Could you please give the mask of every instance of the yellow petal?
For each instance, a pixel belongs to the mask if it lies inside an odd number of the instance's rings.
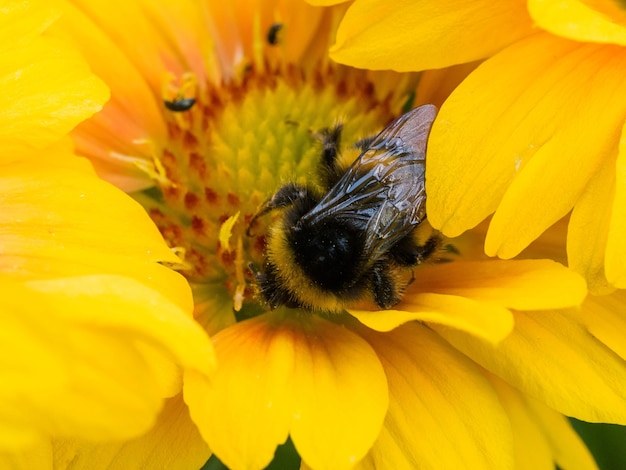
[[[506,411],[510,421],[514,439],[515,470],[554,470],[554,463],[551,450],[543,434],[531,415],[522,396],[518,391],[495,376],[488,374],[490,380],[499,397],[503,407]]]
[[[624,241],[626,238],[626,126],[622,131],[619,147],[619,151],[615,168],[615,194],[613,202],[606,249],[606,276],[608,281],[613,285],[619,288],[626,288],[626,249]]]
[[[428,293],[411,294],[407,293],[397,308],[392,310],[374,311],[350,310],[349,312],[362,323],[377,331],[389,331],[407,322],[414,320],[444,325],[457,329],[482,338],[493,343],[500,341],[513,330],[513,317],[510,311],[504,307],[457,296]]]
[[[378,331],[388,331],[407,321],[416,320],[450,326],[495,343],[503,339],[513,329],[513,317],[508,308],[527,310],[554,308],[580,305],[586,294],[585,282],[580,276],[555,262],[547,260],[518,260],[514,261],[494,261],[458,262],[429,266],[418,272],[419,278],[408,288],[401,302],[392,310],[380,311],[349,310],[351,314],[368,326]]]
[[[528,310],[556,308],[580,305],[586,294],[586,287],[584,281],[580,276],[558,263],[548,260],[517,260],[511,261],[492,260],[488,261],[456,262],[430,266],[422,272],[425,274],[414,282],[415,289],[424,292],[432,292],[462,296],[482,302],[488,302],[520,310]],[[413,290],[413,285],[409,287],[409,292]]]
[[[612,208],[615,192],[615,159],[606,159],[600,166],[597,172],[592,176],[572,211],[567,232],[567,251],[568,265],[575,271],[581,273],[586,279],[590,293],[598,294],[608,293],[612,289],[609,285],[605,275],[605,257],[609,227],[612,220],[616,226],[621,223],[618,218],[612,218]]]
[[[34,0],[26,2],[19,0],[4,0],[3,7],[0,16],[0,49],[3,53],[8,49],[14,48],[17,45],[22,45],[32,40],[40,35],[54,21],[60,16],[61,12],[60,2],[57,0]]]
[[[89,440],[120,439],[137,436],[151,426],[163,401],[163,379],[154,375],[155,367],[150,363],[155,354],[144,354],[147,349],[183,367],[204,374],[210,373],[214,364],[211,344],[203,330],[180,309],[158,293],[131,279],[112,276],[91,276],[42,281],[31,281],[25,284],[3,282],[1,339],[3,345],[1,358],[4,379],[0,388],[0,447],[16,447],[15,436],[29,436],[32,443],[43,436],[74,437]],[[27,439],[22,439],[22,445],[28,445]]]
[[[47,37],[38,37],[23,46],[5,51],[0,66],[0,81],[3,91],[0,95],[0,153],[0,162],[8,162],[15,159],[17,150],[24,147],[31,148],[42,148],[56,141],[66,134],[79,123],[99,110],[108,98],[108,89],[88,68],[86,63],[70,45],[53,38]]]
[[[337,32],[336,44],[331,48],[331,57],[336,61],[357,67],[377,70],[388,69],[399,71],[418,71],[445,67],[488,57],[506,46],[532,32],[533,26],[527,11],[525,1],[519,0],[492,2],[485,0],[464,1],[448,0],[416,2],[409,0],[382,1],[378,0],[357,0],[348,10]]]
[[[136,2],[119,3],[114,10],[105,5],[95,6],[102,15],[115,12],[118,20],[110,29],[102,28],[73,2],[66,2],[62,18],[52,27],[54,34],[70,41],[78,47],[96,74],[103,79],[111,89],[111,99],[100,113],[80,125],[73,133],[77,152],[93,160],[99,173],[118,186],[131,190],[146,184],[147,176],[131,164],[124,164],[119,161],[112,161],[111,152],[122,155],[144,158],[151,162],[153,148],[144,143],[135,143],[167,134],[161,112],[162,103],[160,89],[165,73],[160,59],[151,54],[142,57],[153,61],[151,72],[147,76],[154,80],[153,84],[147,83],[146,78],[138,67],[138,62],[127,56],[135,51],[141,55],[156,42],[149,40],[142,41],[133,35],[114,35],[113,28],[123,24],[127,30],[138,31],[123,20],[137,22],[147,20],[147,16],[136,12],[121,12],[121,8],[136,9]],[[121,41],[130,38],[136,42],[124,48]],[[140,51],[134,46],[141,42],[144,46]]]
[[[2,232],[0,239],[3,255],[0,261],[0,272],[26,279],[36,279],[107,273],[132,277],[159,290],[185,309],[191,309],[190,289],[182,277],[156,262],[178,262],[177,258],[166,245],[158,231],[141,206],[124,193],[96,177],[86,161],[67,154],[55,154],[42,161],[29,159],[2,166],[0,177],[0,225]]]
[[[31,447],[24,451],[20,452],[0,453],[0,468],[16,470],[30,470],[34,469],[41,470],[53,470],[53,451],[52,446],[49,440],[45,440],[38,445]]]
[[[219,365],[217,374],[210,384],[193,375],[185,378],[185,399],[190,408],[192,417],[215,454],[230,468],[264,468],[272,459],[276,446],[284,442],[289,434],[303,460],[313,468],[349,468],[364,456],[378,435],[388,404],[386,379],[377,356],[365,341],[345,328],[309,314],[299,314],[292,310],[277,310],[272,313],[239,323],[220,332],[214,338]]]
[[[612,0],[590,2],[577,0],[528,0],[529,13],[538,26],[557,35],[580,41],[607,43],[626,45],[626,16],[619,6],[619,2]],[[591,4],[596,4],[592,8]],[[598,5],[602,9],[597,9]]]
[[[491,385],[477,366],[426,327],[412,322],[389,333],[362,332],[380,357],[389,382],[390,398],[389,410],[381,434],[368,456],[358,468],[435,468],[446,469],[469,468],[512,469],[512,436],[508,419]]]
[[[626,423],[626,392],[623,385],[626,381],[626,362],[618,357],[603,344],[588,333],[575,317],[563,311],[545,311],[530,313],[516,312],[515,317],[515,330],[495,347],[474,337],[435,325],[430,325],[456,347],[481,365],[519,389],[523,393],[535,398],[566,415],[592,422]]]
[[[430,136],[427,175],[427,210],[431,224],[450,236],[455,236],[476,225],[496,209],[486,240],[486,253],[508,258],[515,255],[572,208],[591,176],[603,160],[613,153],[623,124],[623,110],[626,105],[626,87],[620,73],[626,66],[626,52],[616,47],[574,43],[544,34],[537,34],[513,45],[484,63],[461,84],[442,107]]]
[[[623,359],[626,360],[626,343],[623,338],[626,338],[626,315],[623,314],[626,310],[626,291],[620,290],[609,295],[599,296],[590,296],[585,303],[583,312],[580,316],[580,320],[587,328],[592,335],[601,341]]]
[[[580,437],[574,430],[568,420],[562,415],[547,407],[539,401],[525,397],[529,412],[531,413],[535,421],[541,428],[545,438],[548,442],[555,462],[560,469],[585,470],[597,470],[597,466],[591,454]]]
[[[112,468],[127,469],[199,469],[210,458],[210,451],[189,416],[189,412],[183,401],[182,396],[179,395],[168,400],[158,417],[157,421],[147,434],[129,441],[99,444],[89,444],[78,440],[54,442],[54,461],[56,468],[65,468],[64,464],[71,462],[71,470],[104,470]]]
[[[547,407],[538,401],[522,395],[518,391],[495,376],[488,374],[489,379],[498,393],[500,400],[510,419],[514,435],[515,449],[515,468],[521,470],[553,470],[556,462],[563,469],[595,470],[597,468],[589,451],[564,416]]]

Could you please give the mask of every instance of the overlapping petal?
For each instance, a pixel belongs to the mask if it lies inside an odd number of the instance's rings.
[[[185,380],[185,399],[202,434],[218,457],[231,468],[262,468],[270,462],[277,445],[283,443],[290,434],[297,449],[305,462],[314,468],[350,468],[365,455],[377,436],[387,409],[388,399],[387,381],[378,357],[366,341],[347,329],[312,315],[278,311],[238,323],[217,334],[214,339],[219,366],[213,381],[207,382],[194,375]]]
[[[626,291],[620,290],[610,295],[600,296],[590,296],[585,303],[585,307],[583,313],[580,317],[580,321],[584,324],[591,334],[605,344],[623,359],[626,360],[626,343],[623,338],[626,338],[626,315],[623,314],[626,310]]]
[[[57,141],[80,122],[100,109],[108,97],[108,90],[102,82],[92,74],[84,61],[70,45],[54,38],[40,36],[42,32],[59,16],[58,2],[35,1],[31,2],[10,2],[0,13],[0,31],[2,60],[0,64],[0,80],[3,90],[0,101],[0,162],[9,162],[18,158],[28,149],[40,149]]]
[[[477,366],[426,327],[412,322],[389,333],[383,334],[361,329],[361,333],[373,347],[380,358],[389,382],[390,398],[389,410],[380,435],[367,457],[358,468],[513,468],[512,453],[512,431],[507,417],[493,388]]]
[[[537,399],[563,414],[592,422],[608,422],[621,423],[626,422],[626,392],[623,386],[626,381],[626,362],[593,336],[568,311],[550,311],[527,313],[515,312],[515,330],[498,345],[491,345],[479,339],[443,327],[433,326],[444,338],[479,364],[510,383],[524,394]]]
[[[517,261],[458,261],[453,263],[429,266],[417,272],[419,277],[408,289],[402,301],[389,311],[350,311],[355,317],[368,326],[379,331],[388,331],[405,322],[415,320],[450,326],[495,343],[507,336],[513,328],[513,316],[509,309],[531,310],[563,307],[580,305],[586,294],[586,285],[581,277],[557,263],[546,260],[521,260]]]
[[[565,417],[539,402],[521,394],[515,389],[495,376],[488,373],[488,377],[497,393],[510,421],[514,439],[515,468],[523,470],[552,470],[556,463],[560,468],[567,469],[593,470],[597,468],[592,456]]]
[[[0,388],[2,425],[0,445],[7,450],[30,446],[49,436],[74,437],[89,440],[108,440],[132,437],[144,432],[153,424],[167,390],[158,371],[151,363],[156,356],[207,375],[213,367],[212,349],[207,337],[185,312],[158,293],[129,278],[100,275],[14,283],[3,282],[1,334],[3,345],[1,359],[4,379]]]
[[[603,162],[614,154],[626,114],[626,88],[620,73],[626,63],[626,53],[618,48],[576,43],[541,34],[519,42],[484,63],[461,84],[443,106],[433,128],[429,145],[429,162],[427,182],[429,219],[434,226],[453,236],[475,225],[496,210],[486,241],[486,253],[509,258],[518,253],[549,226],[565,215],[577,202],[589,180]]]
[[[39,444],[49,436],[79,437],[92,440],[128,438],[144,432],[152,425],[165,397],[180,390],[179,367],[192,369],[207,375],[213,367],[212,347],[205,333],[190,317],[192,303],[189,288],[180,276],[156,262],[177,260],[165,244],[141,207],[118,190],[96,177],[88,164],[74,156],[50,149],[47,160],[25,158],[2,166],[1,187],[0,245],[3,255],[0,265],[0,282],[4,315],[0,322],[4,345],[2,359],[5,376],[0,392],[2,396],[2,447],[8,450]]]
[[[529,13],[538,26],[556,35],[580,41],[618,44],[622,46],[626,45],[626,14],[617,1],[605,0],[591,2],[578,0],[562,0],[558,1],[544,0],[528,0]]]
[[[88,445],[74,441],[63,441],[59,440],[54,442],[54,451],[57,462],[72,462],[72,470],[104,470],[112,468],[159,468],[198,469],[209,459],[210,452],[195,426],[190,420],[189,413],[182,399],[182,394],[167,400],[167,401],[156,422],[149,432],[138,438],[124,442],[117,442],[101,445]]]
[[[505,1],[501,2],[452,0],[432,2],[427,1],[419,2],[408,0],[383,1],[375,0],[357,0],[350,7],[342,21],[337,33],[336,43],[330,51],[331,57],[336,61],[358,67],[377,70],[386,69],[401,71],[416,71],[440,68],[484,58],[489,56],[517,40],[533,32],[533,26],[524,0]]]
[[[626,238],[626,125],[622,130],[618,151],[617,159],[614,170],[615,174],[614,180],[615,190],[613,203],[609,206],[612,212],[608,228],[608,232],[606,246],[606,256],[605,273],[609,283],[619,288],[626,288],[626,247],[624,241]],[[601,229],[605,227],[600,226]]]

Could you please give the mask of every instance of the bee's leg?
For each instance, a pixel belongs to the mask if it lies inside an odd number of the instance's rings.
[[[434,233],[422,244],[418,244],[413,237],[409,235],[403,239],[391,249],[389,253],[394,261],[398,264],[404,266],[414,266],[420,264],[431,257],[436,251],[440,249],[442,242],[442,238],[438,233]]]
[[[322,182],[323,186],[329,189],[335,185],[345,172],[345,168],[341,168],[338,164],[338,158],[340,154],[341,136],[343,129],[343,124],[338,124],[331,128],[324,128],[319,131],[313,132],[313,136],[322,143],[322,157],[321,164]]]
[[[394,279],[388,274],[389,270],[386,262],[379,262],[374,265],[371,277],[372,289],[375,301],[380,308],[385,309],[389,308],[395,304],[400,300],[397,291]]]
[[[292,206],[294,203],[302,201],[302,202],[314,205],[317,200],[306,186],[296,184],[292,182],[284,185],[272,196],[263,203],[255,215],[251,219],[246,232],[246,236],[252,236],[251,230],[254,223],[260,217],[276,209]]]

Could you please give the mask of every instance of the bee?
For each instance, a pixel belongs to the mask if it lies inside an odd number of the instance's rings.
[[[281,217],[269,228],[262,270],[253,270],[260,299],[272,309],[280,306],[337,312],[358,301],[374,301],[381,309],[387,309],[398,302],[411,279],[407,279],[406,271],[430,258],[440,245],[439,235],[433,231],[422,243],[415,234],[426,218],[425,157],[427,139],[437,111],[434,105],[424,105],[410,111],[394,121],[375,137],[356,143],[362,154],[346,169],[338,161],[341,126],[319,132],[317,136],[322,144],[322,191],[312,186],[287,183],[265,201],[250,222],[249,229],[258,218],[274,210],[282,210]]]

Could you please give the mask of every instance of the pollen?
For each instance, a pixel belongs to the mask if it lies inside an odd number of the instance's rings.
[[[162,88],[163,112],[167,135],[162,146],[150,142],[154,162],[145,170],[156,186],[139,194],[138,199],[148,211],[171,247],[184,255],[183,263],[177,267],[196,289],[201,285],[219,286],[232,300],[234,309],[239,310],[254,299],[253,276],[249,268],[262,263],[268,226],[272,221],[272,214],[256,219],[254,229],[247,227],[263,201],[287,181],[306,183],[316,180],[322,154],[321,132],[339,124],[343,126],[341,141],[345,154],[354,159],[358,152],[352,148],[354,143],[377,132],[399,113],[402,103],[410,93],[381,92],[363,71],[320,63],[319,67],[300,68],[296,64],[265,62],[259,66],[253,62],[240,69],[237,76],[228,81],[202,82],[189,72],[178,78],[168,75]]]

